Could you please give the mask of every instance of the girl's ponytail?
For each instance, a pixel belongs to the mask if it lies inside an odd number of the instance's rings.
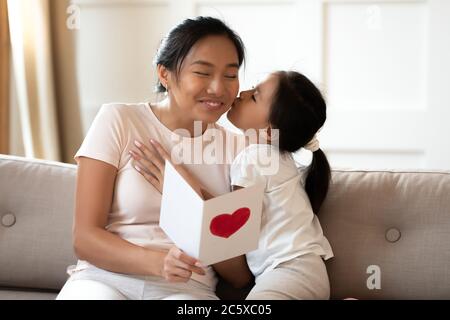
[[[269,119],[269,123],[275,128],[279,130],[278,145],[279,149],[283,152],[295,152],[306,145],[314,139],[315,135],[324,124],[326,120],[326,103],[319,89],[305,76],[295,71],[279,71],[275,73],[279,79],[279,83],[274,95]],[[305,189],[310,201],[314,213],[317,214],[327,194],[331,175],[331,171],[329,163],[323,151],[320,149],[314,149],[312,161],[308,169],[305,184]]]
[[[311,163],[308,169],[305,184],[305,189],[308,196],[310,200],[313,211],[317,215],[325,198],[327,194],[331,177],[331,171],[329,163],[326,156],[321,149],[316,150],[318,151],[313,152],[313,155]]]

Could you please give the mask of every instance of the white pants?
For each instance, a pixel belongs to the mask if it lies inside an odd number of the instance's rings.
[[[267,270],[255,279],[255,285],[247,296],[246,300],[320,300],[329,299],[330,295],[330,287],[329,280],[325,264],[322,258],[315,254],[306,254],[280,264],[271,270]]]
[[[124,300],[128,299],[135,300],[219,300],[214,291],[216,288],[211,288],[201,283],[194,280],[190,280],[185,283],[177,283],[169,282],[163,278],[154,276],[135,276],[111,272],[91,266],[84,270],[75,272],[67,281],[56,298],[58,300]]]

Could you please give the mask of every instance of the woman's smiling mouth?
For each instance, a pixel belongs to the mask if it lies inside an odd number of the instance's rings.
[[[224,103],[219,101],[205,100],[201,100],[202,105],[208,109],[209,110],[217,110],[221,109],[224,105]]]

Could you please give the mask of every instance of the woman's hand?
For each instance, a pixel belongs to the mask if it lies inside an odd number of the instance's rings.
[[[164,259],[164,263],[162,272],[162,276],[169,282],[187,282],[191,278],[192,272],[194,272],[200,275],[204,275],[206,274],[200,262],[194,258],[189,256],[177,247],[173,246],[168,252]]]
[[[150,139],[150,148],[145,145],[139,141],[135,140],[135,144],[138,150],[130,150],[129,152],[130,154],[136,162],[134,166],[135,169],[144,176],[145,179],[149,182],[161,193],[163,189],[164,176],[165,160],[170,161],[170,156],[166,150],[156,142]]]

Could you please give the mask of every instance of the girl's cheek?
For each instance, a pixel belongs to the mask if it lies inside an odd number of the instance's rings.
[[[242,115],[243,122],[247,128],[254,128],[254,124],[255,120],[253,112],[247,109],[246,112],[243,112]]]

